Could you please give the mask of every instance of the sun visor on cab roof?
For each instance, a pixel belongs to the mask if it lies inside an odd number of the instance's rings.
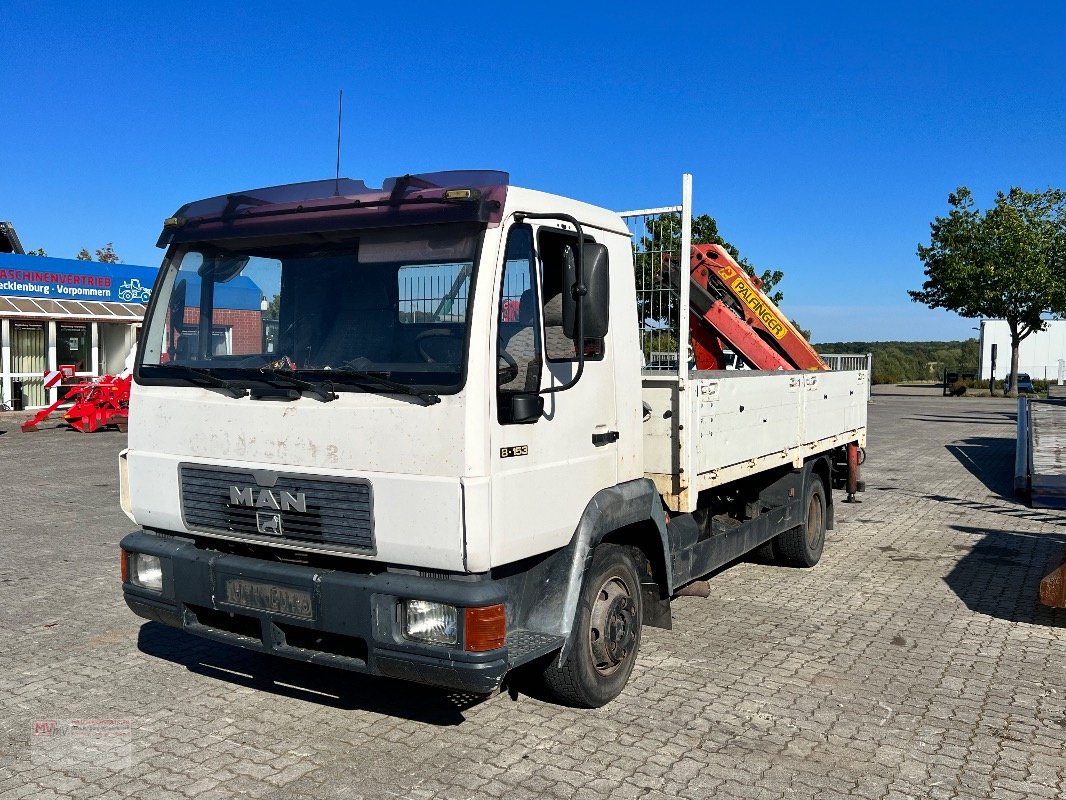
[[[412,174],[385,179],[381,188],[368,187],[364,181],[345,178],[313,181],[261,188],[212,197],[186,204],[165,222],[157,246],[164,247],[173,242],[279,234],[457,221],[474,221],[495,224],[500,221],[509,175],[504,171],[474,170]]]

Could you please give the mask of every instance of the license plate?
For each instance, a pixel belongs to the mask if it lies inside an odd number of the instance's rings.
[[[230,604],[309,620],[313,618],[311,592],[278,585],[233,578],[227,578],[224,583],[225,601]]]

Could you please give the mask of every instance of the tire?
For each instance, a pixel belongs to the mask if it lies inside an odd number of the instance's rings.
[[[812,473],[808,475],[803,507],[806,511],[804,523],[781,534],[774,541],[774,548],[778,563],[789,566],[810,568],[819,562],[824,549],[826,532],[826,500],[824,484],[818,475]]]
[[[566,663],[559,667],[557,658],[553,658],[543,670],[544,684],[556,700],[564,704],[584,708],[602,707],[621,693],[632,671],[640,644],[643,608],[637,567],[630,548],[618,545],[602,544],[596,548],[580,594],[573,632],[574,641]]]
[[[775,564],[777,560],[775,543],[773,538],[749,553],[749,557],[756,562],[768,564]]]

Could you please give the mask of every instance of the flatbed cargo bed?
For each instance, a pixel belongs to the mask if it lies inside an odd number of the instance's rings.
[[[868,380],[866,371],[694,371],[682,382],[675,374],[643,373],[642,398],[650,412],[643,425],[645,470],[672,511],[695,511],[698,492],[787,464],[799,468],[807,457],[853,443],[866,447]]]

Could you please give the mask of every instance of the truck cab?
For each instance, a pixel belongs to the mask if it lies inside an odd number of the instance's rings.
[[[334,646],[312,651],[311,659],[406,676],[423,660],[440,661],[441,683],[489,689],[502,678],[508,639],[521,629],[525,612],[491,577],[495,570],[566,547],[587,504],[601,490],[641,476],[639,348],[633,326],[606,323],[634,315],[629,234],[615,214],[573,201],[511,186],[500,172],[395,178],[378,191],[349,180],[254,191],[189,204],[167,222],[161,241],[168,249],[153,295],[136,364],[128,450],[122,455],[126,509],[143,530],[124,542],[124,550],[160,567],[160,588],[126,581],[126,597],[135,611],[202,634],[285,654],[308,650],[302,625],[331,626]],[[600,328],[575,346],[571,285],[578,251],[595,252],[602,286]],[[488,654],[462,648],[468,622],[454,609],[502,605],[506,621]],[[452,601],[442,616],[416,618],[406,599]]]

